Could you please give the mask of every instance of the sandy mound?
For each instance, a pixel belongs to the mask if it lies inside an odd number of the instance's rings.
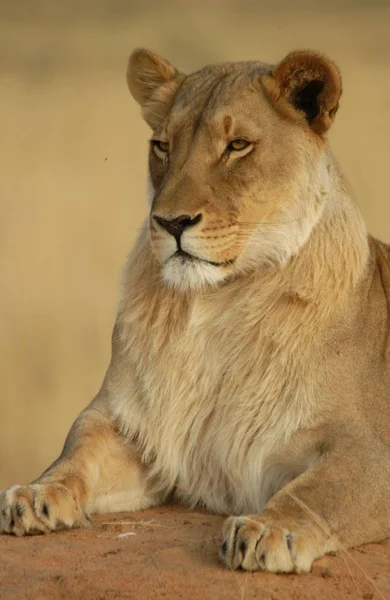
[[[22,538],[0,536],[1,571],[0,576],[0,600],[108,600],[119,599],[148,600],[163,599],[284,600],[369,600],[390,599],[390,542],[369,545],[342,555],[328,556],[318,561],[309,575],[273,575],[230,571],[222,566],[218,558],[218,550],[222,518],[201,512],[188,511],[179,507],[165,507],[131,514],[106,515],[94,519],[92,529],[68,531],[45,536]]]

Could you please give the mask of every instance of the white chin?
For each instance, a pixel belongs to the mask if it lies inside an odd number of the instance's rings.
[[[193,291],[203,289],[209,286],[214,286],[225,280],[228,275],[228,269],[207,263],[200,260],[191,260],[183,261],[182,258],[174,256],[165,263],[162,270],[164,281],[176,289],[183,291]]]

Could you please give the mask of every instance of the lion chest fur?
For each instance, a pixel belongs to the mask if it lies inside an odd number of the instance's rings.
[[[312,325],[310,333],[302,327],[306,307],[277,295],[267,282],[254,280],[244,287],[226,286],[221,290],[189,299],[176,293],[167,294],[158,285],[145,292],[133,280],[132,291],[121,317],[121,351],[126,357],[126,375],[117,376],[114,413],[123,430],[138,441],[145,460],[152,464],[152,473],[167,491],[175,489],[177,494],[191,504],[200,503],[217,512],[258,512],[272,494],[315,461],[317,455],[313,449],[303,452],[294,435],[298,429],[312,424],[313,373],[315,369],[315,344]]]

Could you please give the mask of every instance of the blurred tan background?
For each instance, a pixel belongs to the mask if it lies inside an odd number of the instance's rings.
[[[178,1],[86,0],[0,0],[0,354],[0,487],[33,479],[58,455],[71,422],[98,390],[109,359],[111,330],[114,320],[120,268],[146,212],[145,183],[148,131],[126,89],[124,74],[128,53],[139,44],[156,49],[183,70],[195,69],[208,62],[257,58],[274,63],[294,48],[312,48],[327,52],[339,62],[344,78],[344,97],[330,140],[373,233],[390,242],[390,2],[361,1],[217,0]]]

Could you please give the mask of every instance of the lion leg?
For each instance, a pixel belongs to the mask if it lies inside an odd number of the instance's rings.
[[[60,529],[87,525],[91,514],[99,512],[115,512],[125,510],[131,511],[151,506],[158,503],[162,498],[152,492],[148,481],[146,467],[142,463],[133,444],[127,441],[116,429],[108,417],[92,403],[79,417],[71,428],[61,455],[39,478],[30,485],[12,487],[0,493],[0,532],[21,536],[27,534],[44,533]]]
[[[236,517],[229,517],[223,525],[223,542],[221,548],[221,557],[229,567],[251,571],[286,572],[308,572],[311,568],[313,561],[328,552],[380,540],[390,535],[390,452],[388,447],[371,438],[367,444],[363,438],[355,441],[344,441],[342,447],[323,454],[317,465],[294,480],[274,496],[260,515]]]

